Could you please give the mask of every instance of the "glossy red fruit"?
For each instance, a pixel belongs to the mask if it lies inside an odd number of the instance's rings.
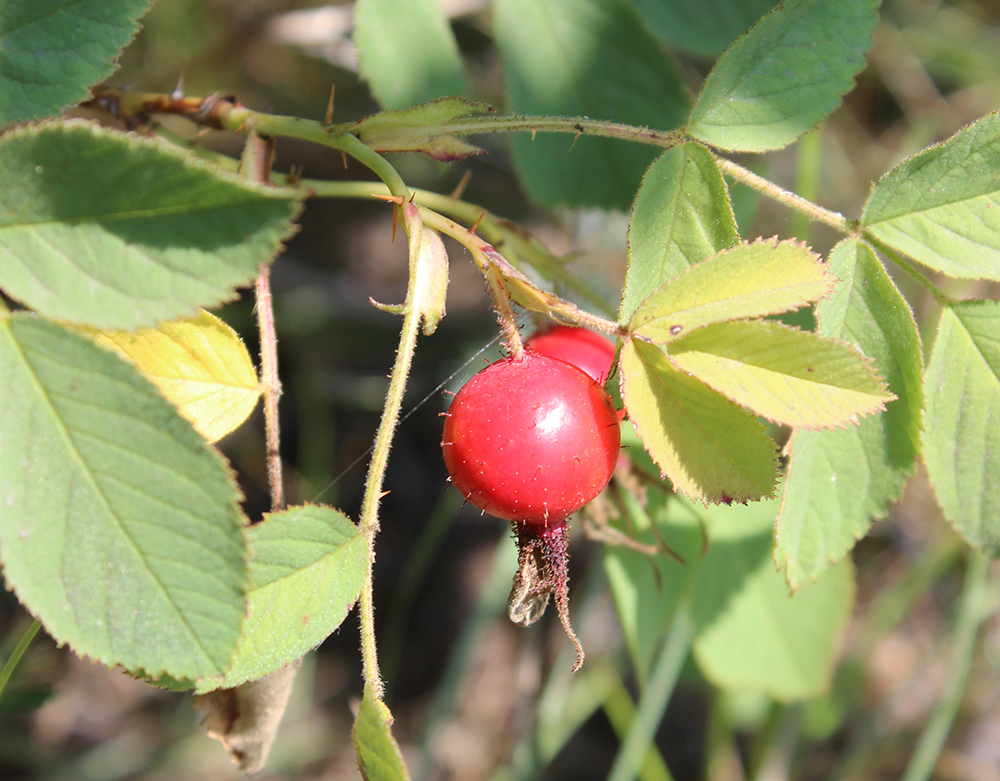
[[[558,524],[597,495],[609,481],[619,453],[620,437],[617,414],[605,391],[583,371],[563,361],[526,351],[521,361],[509,358],[490,365],[472,378],[456,395],[446,416],[442,445],[445,462],[455,486],[476,506],[500,518],[540,528]]]
[[[598,384],[603,385],[611,372],[615,351],[614,345],[602,336],[588,329],[559,325],[535,334],[525,342],[525,347],[533,352],[557,358],[577,366],[594,379]]]

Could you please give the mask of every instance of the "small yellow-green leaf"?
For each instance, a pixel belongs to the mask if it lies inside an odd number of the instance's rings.
[[[710,503],[753,501],[773,495],[776,476],[776,446],[761,423],[752,415],[695,379],[674,368],[661,349],[632,338],[623,347],[620,362],[622,394],[631,419],[647,450],[674,488],[690,498]]]
[[[642,302],[632,317],[629,328],[632,333],[648,341],[665,344],[684,337],[695,329],[714,323],[777,314],[801,307],[828,295],[833,283],[819,257],[804,244],[772,239],[745,243],[719,253],[693,266],[665,284]]]
[[[857,417],[883,410],[884,404],[894,398],[871,367],[871,362],[853,346],[794,329],[774,321],[738,321],[708,326],[671,345],[669,357],[677,368],[692,375],[727,397],[772,421],[792,426],[811,428],[829,428],[857,421]]]
[[[145,328],[134,331],[102,331],[87,327],[79,328],[100,345],[111,349],[130,362],[159,389],[162,395],[209,441],[216,441],[242,424],[256,405],[260,392],[257,375],[245,346],[233,329],[213,315],[203,310],[193,318],[163,324],[156,328]]]
[[[397,743],[391,732],[392,716],[387,706],[375,696],[371,688],[366,686],[352,732],[354,746],[359,769],[365,781],[403,781],[410,778]]]

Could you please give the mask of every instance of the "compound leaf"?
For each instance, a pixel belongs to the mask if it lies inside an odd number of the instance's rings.
[[[955,304],[943,310],[932,355],[925,374],[926,411],[923,444],[925,461],[932,486],[946,516],[964,538],[994,556],[1000,554],[1000,434],[1000,301],[971,301]]]
[[[678,145],[664,152],[647,170],[633,204],[628,233],[628,262],[619,319],[623,323],[627,323],[641,302],[663,284],[695,264],[737,243],[739,236],[725,181],[710,151],[700,145],[688,143]]]
[[[1000,279],[1000,181],[994,174],[1000,167],[1000,113],[993,112],[939,144],[928,148],[903,162],[880,179],[873,187],[862,213],[862,226],[890,246],[943,273],[956,277]]]
[[[790,458],[776,534],[774,558],[793,591],[818,576],[833,562],[841,559],[870,528],[873,518],[884,517],[891,503],[900,497],[905,479],[912,473],[919,447],[923,407],[922,360],[920,340],[911,311],[869,245],[851,238],[838,244],[830,255],[830,272],[842,280],[831,297],[818,305],[819,335],[856,343],[884,374],[889,389],[898,398],[888,403],[884,414],[863,418],[858,426],[828,431],[795,431],[787,448]]]
[[[622,349],[620,365],[622,394],[631,419],[644,445],[658,466],[677,491],[692,499],[706,502],[753,501],[773,495],[776,473],[776,446],[755,417],[695,379],[673,367],[666,355],[659,348],[631,338]]]
[[[762,502],[748,506],[712,507],[707,512],[706,523],[711,544],[692,591],[691,612],[699,628],[692,652],[705,677],[723,689],[757,691],[783,702],[804,699],[822,694],[828,689],[841,637],[854,601],[853,569],[847,561],[828,570],[818,582],[806,585],[793,596],[789,595],[784,579],[773,567],[771,552],[776,502]]]
[[[713,323],[777,314],[801,307],[828,294],[834,283],[816,254],[802,243],[772,239],[745,243],[721,252],[693,266],[669,281],[644,300],[632,316],[629,328],[635,335],[658,344],[665,344],[684,338],[694,330]]]
[[[774,422],[796,427],[827,428],[857,422],[858,417],[882,410],[886,401],[892,398],[866,358],[854,346],[795,329],[775,321],[733,321],[707,326],[670,345],[669,356],[673,364],[739,404]]]
[[[222,687],[231,688],[249,680],[257,680],[298,659],[317,646],[341,624],[356,601],[366,572],[367,548],[364,540],[352,522],[337,509],[315,505],[302,505],[266,515],[264,521],[249,528],[247,533],[251,554],[249,565],[252,588],[248,595],[247,615],[237,653],[223,676],[199,681],[198,691],[203,692]]]
[[[871,37],[878,20],[878,0],[786,0],[739,39],[719,59],[706,80],[688,119],[687,129],[691,136],[722,149],[759,152],[785,147],[816,125],[839,105],[842,96],[852,88],[854,78],[865,66],[864,54],[873,42]]]
[[[89,87],[110,75],[116,67],[114,60],[139,29],[138,19],[145,14],[152,0],[105,0],[95,3],[81,3],[76,0],[8,0],[0,5],[0,125],[58,115],[62,108],[86,99]]]
[[[235,297],[235,288],[251,281],[261,263],[270,261],[293,230],[291,221],[300,207],[291,189],[267,188],[249,184],[158,141],[106,130],[88,122],[70,121],[16,129],[0,137],[0,285],[6,293],[43,314],[100,328],[129,329],[193,315],[199,307],[208,307]]]
[[[408,0],[402,4],[395,0],[358,0],[355,7],[355,29],[353,39],[357,48],[360,74],[370,83],[374,95],[383,106],[392,109],[408,107],[446,95],[460,95],[466,91],[467,85],[457,43],[438,0]]]
[[[501,57],[509,107],[515,113],[595,117],[665,130],[676,128],[683,122],[689,103],[676,65],[627,0],[499,0],[494,3],[494,32]],[[627,210],[644,172],[656,151],[641,144],[585,136],[517,134],[512,140],[515,165],[528,193],[545,206],[563,203]]]
[[[261,392],[253,362],[237,333],[216,316],[202,310],[193,318],[165,323],[156,328],[147,328],[134,331],[104,331],[82,326],[82,331],[100,345],[116,352],[130,362],[148,379],[155,384],[165,398],[176,406],[179,413],[188,420],[203,437],[214,442],[240,426],[255,407]]]
[[[244,612],[247,576],[240,495],[224,462],[133,367],[79,335],[38,317],[22,314],[0,318],[0,495],[5,510],[0,516],[0,557],[9,586],[59,643],[67,643],[78,653],[151,676],[191,679],[218,674],[226,668],[237,644]]]

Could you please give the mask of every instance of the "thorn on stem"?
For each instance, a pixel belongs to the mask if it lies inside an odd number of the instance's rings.
[[[324,118],[321,124],[324,126],[328,126],[332,125],[332,121],[334,104],[335,84],[332,84],[329,99]]]
[[[470,229],[471,233],[475,234],[480,224],[486,215],[484,210],[479,216],[476,221]]]
[[[472,170],[466,170],[458,184],[449,196],[451,198],[459,201],[468,183],[471,179]]]

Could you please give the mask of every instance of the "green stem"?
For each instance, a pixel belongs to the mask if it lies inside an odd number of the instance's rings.
[[[715,159],[721,170],[732,178],[753,189],[799,212],[816,221],[826,224],[844,234],[852,234],[856,227],[842,215],[824,208],[796,194],[784,189],[734,162],[716,155]]]
[[[515,132],[546,133],[566,133],[578,136],[584,135],[632,141],[669,148],[683,141],[685,136],[679,131],[663,131],[637,126],[583,117],[522,116],[508,115],[479,114],[469,118],[464,118],[422,130],[432,132],[436,135],[460,135]],[[330,129],[349,132],[354,122]]]
[[[380,700],[383,694],[383,686],[379,672],[374,624],[373,589],[374,540],[379,528],[378,512],[392,438],[399,419],[406,385],[415,349],[420,321],[420,313],[412,292],[416,274],[410,273],[410,291],[407,296],[401,334],[380,423],[375,439],[361,508],[359,528],[367,543],[368,559],[366,576],[359,599],[359,615],[364,676],[366,684]],[[413,225],[407,224],[408,229],[413,230]]]
[[[943,691],[922,735],[902,781],[922,781],[931,777],[963,698],[974,653],[979,626],[984,616],[983,607],[987,591],[990,559],[987,554],[974,549],[970,553],[956,624],[954,644]]]
[[[33,622],[23,634],[9,657],[0,670],[0,700],[8,683],[12,677],[14,671],[32,641],[38,632],[41,626],[39,620],[34,620]]]
[[[482,207],[450,196],[421,189],[410,189],[413,202],[468,225],[477,224],[476,232],[493,245],[518,267],[517,259],[521,256],[543,276],[563,286],[608,315],[614,316],[614,309],[587,284],[544,250],[531,246],[535,239],[511,228],[511,224],[487,211]],[[376,182],[350,181],[332,181],[304,179],[294,183],[314,197],[331,198],[366,199],[393,195],[386,185]],[[512,254],[508,254],[507,244],[515,245]]]
[[[216,113],[219,128],[237,132],[246,132],[254,130],[262,136],[297,138],[333,148],[350,155],[374,172],[385,184],[391,194],[406,201],[411,195],[400,175],[388,161],[363,143],[355,136],[349,133],[333,133],[329,127],[324,126],[318,122],[289,116],[260,113],[240,106]]]
[[[609,777],[609,781],[632,781],[636,776],[646,756],[649,747],[659,726],[683,664],[688,655],[695,633],[695,625],[688,609],[685,604],[678,610],[670,631],[653,669],[648,686],[642,696],[637,713],[627,737],[621,746]]]
[[[490,282],[491,288],[495,286],[495,278],[496,263],[490,259],[499,255],[491,245],[473,232],[433,211],[421,208],[422,217],[426,225],[456,240],[468,249],[476,263]],[[571,303],[538,290],[539,295],[547,296],[551,311],[571,322],[615,335],[620,331],[618,324],[614,322],[580,309]],[[508,265],[509,273],[518,272]],[[530,286],[530,282],[522,278],[523,282]],[[498,292],[494,289],[495,297]]]

